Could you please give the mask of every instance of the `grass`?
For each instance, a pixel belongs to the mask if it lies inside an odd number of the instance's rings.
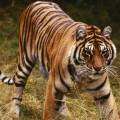
[[[0,70],[4,71],[6,73],[12,77],[16,69],[17,64],[18,48],[18,37],[17,33],[18,29],[18,23],[16,22],[20,13],[22,8],[16,6],[12,10],[8,8],[8,9],[0,11],[1,14],[0,19]],[[26,88],[24,92],[22,106],[21,106],[22,111],[21,120],[42,120],[43,109],[45,96],[45,92],[47,81],[43,78],[39,72],[39,71],[37,64],[33,71],[28,80],[28,82]],[[77,91],[79,90],[75,90],[72,94],[76,93],[77,98],[68,98],[66,102],[68,106],[71,113],[71,118],[61,118],[61,120],[99,120],[99,115],[95,105],[95,103],[92,98],[88,94],[80,92]],[[0,91],[1,89],[0,96],[0,119],[5,120],[9,120],[9,110],[11,102],[11,98],[13,89],[13,86],[7,86],[0,83]],[[117,76],[111,77],[111,85],[113,90],[113,94],[115,95],[116,100],[119,111],[120,111],[120,77],[119,75]],[[116,66],[120,66],[120,53],[118,53],[118,57],[114,63]],[[115,38],[116,43],[119,42]],[[119,73],[120,72],[120,68],[119,67],[118,72]]]

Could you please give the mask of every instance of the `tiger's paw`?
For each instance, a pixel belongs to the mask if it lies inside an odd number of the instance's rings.
[[[10,112],[8,113],[10,113],[12,118],[14,118],[19,119],[20,117],[20,102],[18,101],[13,101],[12,106],[11,104]]]
[[[58,112],[60,115],[60,116],[69,117],[72,115],[70,113],[67,106],[66,105],[65,103],[64,105],[62,105]]]

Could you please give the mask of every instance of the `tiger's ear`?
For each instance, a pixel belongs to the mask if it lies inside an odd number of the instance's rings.
[[[86,30],[84,26],[82,26],[78,28],[76,32],[76,39],[77,41],[84,38],[87,34]]]
[[[103,31],[103,35],[108,38],[110,38],[111,32],[112,32],[112,28],[110,26],[106,26],[108,27],[105,27]]]

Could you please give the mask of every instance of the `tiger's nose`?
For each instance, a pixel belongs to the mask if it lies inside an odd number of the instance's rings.
[[[103,68],[101,67],[93,67],[95,71],[100,72],[100,70]]]

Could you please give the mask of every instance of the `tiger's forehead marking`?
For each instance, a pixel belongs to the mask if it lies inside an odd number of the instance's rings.
[[[86,39],[86,41],[92,41],[90,42],[95,41],[99,40],[98,41],[100,40],[101,42],[101,39],[104,39],[102,35],[101,29],[93,25],[91,25],[87,27],[86,30],[87,34]]]
[[[88,35],[93,35],[91,34],[96,35],[97,35],[101,34],[101,29],[100,29],[97,27],[93,25],[91,25],[87,27],[87,31]]]
[[[107,47],[105,43],[104,42],[100,42],[102,43],[99,43],[99,46],[101,51],[105,49]]]
[[[93,50],[94,46],[94,44],[89,42],[88,41],[85,45],[85,48],[87,48],[91,50]]]
[[[93,50],[96,46],[102,51],[107,47],[105,43],[103,42],[88,42],[85,44],[85,48],[89,49],[89,50],[93,51]]]

